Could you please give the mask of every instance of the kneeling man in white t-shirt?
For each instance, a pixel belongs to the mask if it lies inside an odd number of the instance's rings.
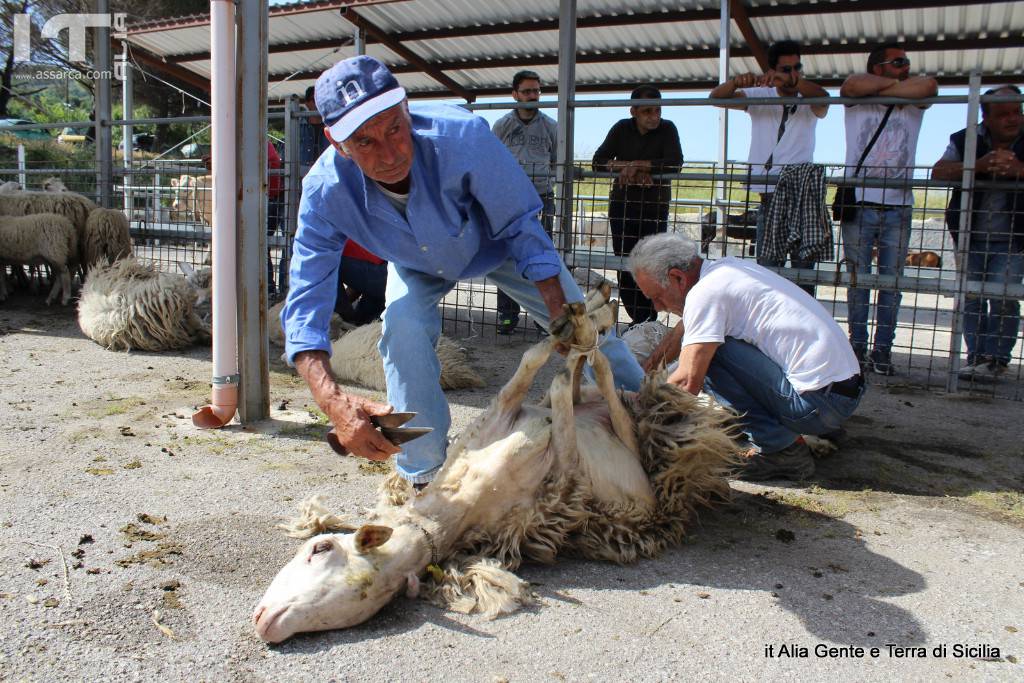
[[[750,480],[806,478],[815,472],[812,455],[800,434],[821,435],[836,431],[857,407],[865,389],[860,367],[844,332],[817,301],[793,283],[754,263],[730,257],[711,262],[701,260],[696,242],[674,232],[646,237],[630,253],[629,266],[639,287],[659,311],[669,311],[682,316],[681,352],[668,380],[697,395],[702,389],[724,405],[735,410],[750,442],[739,477]]]

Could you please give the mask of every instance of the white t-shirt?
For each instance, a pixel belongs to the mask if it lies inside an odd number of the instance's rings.
[[[914,202],[913,191],[905,185],[911,177],[924,110],[915,105],[900,105],[895,107],[890,117],[867,157],[861,170],[857,177],[886,178],[893,184],[892,188],[856,188],[856,200],[879,204],[912,206]],[[888,105],[863,104],[845,107],[846,153],[846,177],[853,177],[858,160],[877,129]]]
[[[750,343],[781,367],[792,386],[800,393],[822,388],[833,382],[847,379],[859,373],[860,368],[846,335],[824,307],[797,286],[775,273],[748,260],[727,257],[716,261],[704,261],[699,280],[687,294],[682,317],[684,328],[683,347],[694,343],[723,342],[728,336]]]
[[[789,113],[782,139],[777,136],[784,109],[784,105],[748,105],[747,112],[751,118],[751,140],[748,157],[752,175],[765,175],[764,163],[772,156],[771,175],[778,176],[784,165],[811,162],[814,154],[816,125],[819,120],[810,106],[788,105]],[[756,87],[742,89],[745,96],[753,98],[780,97],[775,87]],[[775,185],[770,184],[751,184],[750,191],[759,193],[774,192]]]

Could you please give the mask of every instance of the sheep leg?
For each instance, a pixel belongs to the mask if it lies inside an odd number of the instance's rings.
[[[619,396],[615,389],[613,375],[607,358],[599,350],[594,356],[593,366],[598,387],[608,406],[611,423],[613,431],[620,441],[633,453],[640,453],[636,439],[634,425]]]
[[[63,293],[61,300],[62,305],[67,305],[70,299],[71,290],[70,277],[70,273],[66,265],[54,266],[53,284],[45,303],[49,305],[57,298],[58,294]]]
[[[555,455],[554,468],[572,472],[579,469],[578,454],[575,425],[572,375],[576,374],[567,367],[560,371],[553,379],[549,393],[551,404],[551,447]]]
[[[504,414],[517,413],[531,386],[537,373],[547,361],[554,349],[554,340],[549,338],[531,347],[524,355],[516,372],[500,391],[497,400],[497,408]]]

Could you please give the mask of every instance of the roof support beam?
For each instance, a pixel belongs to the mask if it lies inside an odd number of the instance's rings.
[[[209,80],[192,71],[177,65],[169,63],[163,59],[137,46],[129,44],[128,53],[131,59],[141,64],[145,64],[184,83],[198,88],[208,93],[211,91],[211,85]],[[119,49],[123,49],[127,43],[120,40],[114,39]]]
[[[443,73],[441,69],[430,63],[397,41],[380,28],[355,12],[351,7],[342,7],[341,16],[352,23],[356,27],[375,39],[416,67],[416,70],[424,72],[459,96],[470,102],[475,101],[475,96],[458,83]]]
[[[741,32],[752,54],[763,72],[767,72],[769,68],[767,52],[751,23],[749,16],[742,0],[730,0],[730,13],[733,20]]]

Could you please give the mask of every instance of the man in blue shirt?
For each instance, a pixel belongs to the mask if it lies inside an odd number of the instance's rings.
[[[397,452],[396,469],[403,478],[418,486],[431,481],[444,462],[450,416],[439,382],[440,368],[435,349],[442,322],[438,304],[460,279],[488,276],[547,327],[567,301],[581,301],[583,297],[537,219],[542,204],[527,175],[481,119],[455,106],[425,105],[410,110],[403,90],[385,66],[371,57],[361,56],[341,61],[321,75],[316,84],[316,105],[336,154],[323,154],[304,179],[291,272],[291,288],[281,317],[286,334],[286,355],[309,385],[318,404],[331,421],[340,440],[353,454],[380,461]],[[338,261],[348,238],[389,262],[381,349],[390,406],[345,393],[329,373],[329,320],[335,302]],[[420,413],[408,426],[433,427],[434,432],[397,448],[375,429],[369,418],[394,410]],[[614,331],[602,343],[620,388],[637,389],[643,372]]]

